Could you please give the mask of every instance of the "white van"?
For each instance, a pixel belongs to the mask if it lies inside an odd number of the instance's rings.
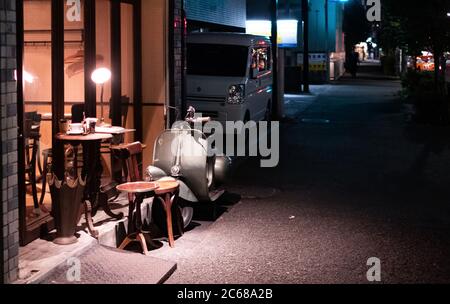
[[[252,120],[256,122],[270,119],[271,112],[272,84],[271,40],[266,37],[237,33],[193,33],[188,36],[187,41],[187,106],[191,105],[200,113],[222,123],[229,121],[241,121],[246,122]]]

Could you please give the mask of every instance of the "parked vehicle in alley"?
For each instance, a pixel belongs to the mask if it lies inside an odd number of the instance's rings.
[[[155,141],[153,159],[153,164],[146,169],[147,180],[158,180],[170,178],[174,178],[178,180],[180,184],[179,197],[186,203],[180,205],[181,215],[183,219],[184,227],[188,226],[192,219],[193,213],[192,203],[214,203],[225,192],[220,187],[226,180],[231,161],[227,156],[216,156],[208,151],[207,137],[200,131],[192,128],[194,121],[193,117],[187,117],[185,123],[179,123],[172,128],[161,133]],[[165,211],[160,208],[162,210],[152,210],[155,222],[165,217],[159,215]],[[164,223],[160,223],[159,227],[164,227]],[[207,118],[202,120],[206,122],[211,118]]]
[[[193,106],[200,113],[222,123],[229,121],[252,121],[268,120],[271,114],[272,78],[271,42],[267,37],[236,33],[193,33],[188,36],[187,41],[187,104]]]

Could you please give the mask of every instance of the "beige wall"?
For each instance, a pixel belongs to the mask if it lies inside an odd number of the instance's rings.
[[[143,81],[142,85],[143,91],[143,141],[147,146],[144,152],[143,163],[144,167],[150,165],[152,160],[154,142],[157,136],[163,131],[165,126],[164,111],[164,107],[167,97],[167,85],[168,83],[167,74],[166,53],[167,55],[166,38],[167,33],[166,26],[166,6],[167,0],[153,0],[151,1],[142,1],[142,52],[143,74]]]

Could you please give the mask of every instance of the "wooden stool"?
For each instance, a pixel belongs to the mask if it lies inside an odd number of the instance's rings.
[[[166,214],[166,220],[168,236],[169,244],[170,247],[174,247],[174,240],[172,222],[172,206],[176,201],[178,197],[179,191],[179,184],[177,180],[163,180],[157,181],[158,187],[155,191],[155,200],[160,200],[164,207]]]
[[[144,198],[152,195],[155,189],[157,189],[158,185],[156,182],[131,182],[123,184],[117,186],[117,190],[123,192],[128,193],[129,197],[134,195],[135,198],[134,201],[130,201],[128,223],[128,230],[127,235],[119,247],[119,249],[123,249],[131,242],[136,241],[141,244],[144,255],[148,255],[148,250],[146,240],[142,230],[141,205]]]
[[[37,184],[36,171],[37,158],[39,157],[38,152],[41,137],[40,132],[40,122],[37,122],[34,118],[35,112],[28,113],[29,118],[25,119],[24,126],[25,160],[25,186],[31,186],[34,209],[34,213],[40,214],[40,208],[39,201],[36,184]]]
[[[48,170],[51,168],[51,161],[48,159],[52,159],[53,155],[52,154],[52,149],[50,148],[51,149],[46,149],[42,151],[44,162],[41,175],[42,177],[42,187],[41,194],[39,202],[39,205],[46,210],[46,208],[43,203],[44,203],[44,199],[46,194],[47,176],[47,174],[52,170]]]

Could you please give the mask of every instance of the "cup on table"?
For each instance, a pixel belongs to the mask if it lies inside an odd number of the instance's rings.
[[[84,133],[83,124],[81,123],[72,123],[70,124],[69,124],[67,133],[80,134]]]
[[[86,133],[95,133],[95,129],[98,119],[96,118],[86,118]]]

